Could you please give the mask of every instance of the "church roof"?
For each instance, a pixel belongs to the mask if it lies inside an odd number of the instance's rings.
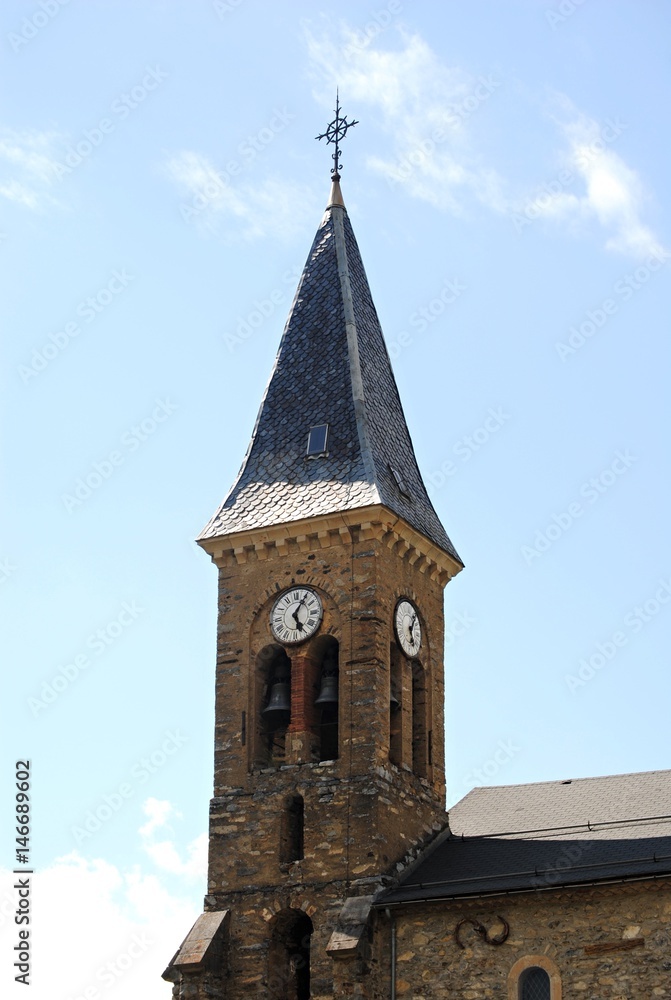
[[[328,205],[303,270],[242,468],[229,494],[201,534],[200,540],[376,504],[384,505],[461,563],[430,501],[418,467],[380,325],[353,230],[336,179]],[[307,456],[309,429],[328,424],[325,453]]]
[[[434,842],[399,883],[375,902],[381,905],[555,888],[671,875],[671,771],[652,772],[510,786],[476,788],[449,811],[450,833]]]

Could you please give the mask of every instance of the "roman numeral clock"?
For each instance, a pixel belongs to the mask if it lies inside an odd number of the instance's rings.
[[[300,643],[311,637],[319,628],[323,615],[323,608],[321,600],[318,594],[310,588],[302,587],[296,587],[289,590],[280,595],[273,606],[270,617],[272,633],[279,641],[294,644]]]

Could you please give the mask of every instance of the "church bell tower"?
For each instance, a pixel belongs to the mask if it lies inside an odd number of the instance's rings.
[[[336,142],[331,194],[301,277],[241,471],[229,494],[197,540],[219,569],[214,788],[210,809],[209,868],[205,909],[163,975],[173,983],[174,1000],[264,997],[270,1000],[314,1000],[350,995],[365,997],[372,897],[446,824],[444,766],[443,587],[463,566],[432,506],[419,471],[371,293],[340,188],[338,143],[350,125],[338,107],[327,138]]]

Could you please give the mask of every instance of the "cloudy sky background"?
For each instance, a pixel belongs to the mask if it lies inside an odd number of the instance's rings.
[[[360,120],[343,147],[343,189],[389,347],[415,446],[433,501],[467,567],[446,592],[446,707],[448,803],[480,783],[513,783],[670,767],[668,729],[671,569],[668,509],[669,223],[669,7],[660,0],[517,0],[511,2],[272,3],[268,0],[6,1],[1,16],[0,208],[5,360],[2,377],[4,482],[0,563],[4,650],[2,809],[11,816],[13,763],[29,756],[33,768],[34,1000],[159,1000],[170,992],[159,976],[199,911],[204,891],[207,809],[211,787],[216,584],[214,570],[192,541],[228,490],[242,460],[297,280],[328,196],[329,152],[313,139],[331,118],[337,83],[345,113]],[[10,871],[0,884],[0,970],[11,997],[14,895]],[[4,823],[0,865],[13,867],[13,830]]]

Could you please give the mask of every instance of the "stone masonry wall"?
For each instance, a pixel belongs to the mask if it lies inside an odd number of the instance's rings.
[[[412,1000],[514,1000],[519,996],[509,985],[509,974],[515,963],[529,955],[546,956],[555,965],[561,980],[561,1000],[652,1000],[671,996],[671,879],[645,883],[633,883],[594,888],[549,891],[483,899],[419,904],[394,911],[397,929],[397,995]],[[378,913],[375,925],[372,969],[373,986],[370,996],[380,1000],[389,997],[390,941],[389,921],[383,913]],[[499,947],[487,944],[469,925],[464,925],[459,935],[466,948],[460,949],[454,939],[455,926],[464,917],[474,918],[495,934],[500,931],[499,915],[510,924],[509,938]]]

